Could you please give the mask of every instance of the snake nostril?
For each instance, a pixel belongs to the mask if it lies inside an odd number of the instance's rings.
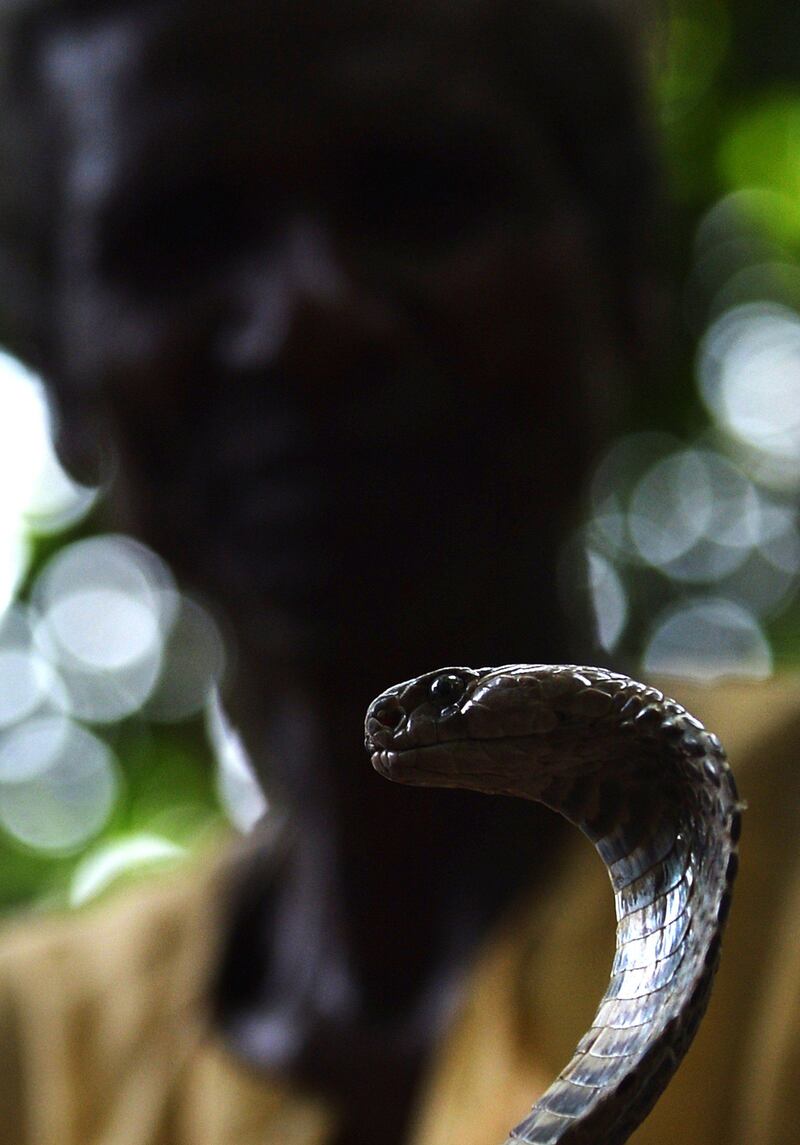
[[[374,718],[383,726],[394,730],[398,727],[404,718],[405,712],[398,702],[386,704],[374,712]]]

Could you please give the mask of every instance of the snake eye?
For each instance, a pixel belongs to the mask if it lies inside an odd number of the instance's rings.
[[[449,705],[454,703],[462,696],[466,685],[464,680],[461,676],[454,674],[445,674],[435,678],[430,685],[430,698],[442,705]]]

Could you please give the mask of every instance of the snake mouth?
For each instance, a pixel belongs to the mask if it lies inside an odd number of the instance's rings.
[[[420,786],[443,787],[455,787],[466,786],[463,766],[458,766],[452,754],[453,747],[458,745],[451,741],[445,744],[432,743],[399,750],[374,746],[371,755],[372,766],[381,776],[395,782]],[[470,741],[459,741],[462,746]],[[441,763],[439,767],[434,766],[436,762]]]
[[[388,748],[380,748],[372,752],[371,759],[373,768],[382,776],[392,781],[422,785],[431,784],[442,784],[450,778],[457,780],[456,774],[445,770],[439,771],[428,766],[420,766],[420,758],[429,755],[425,748],[416,747],[398,751]],[[433,748],[439,745],[429,745]]]
[[[379,749],[373,751],[371,755],[371,762],[373,767],[379,774],[388,779],[393,780],[397,780],[396,770],[396,766],[398,759],[398,753],[387,749]]]

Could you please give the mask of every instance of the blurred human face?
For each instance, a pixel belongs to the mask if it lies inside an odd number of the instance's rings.
[[[607,352],[596,303],[608,286],[592,259],[588,224],[528,96],[504,71],[501,37],[483,4],[241,5],[216,18],[116,13],[75,31],[53,32],[42,53],[42,68],[66,142],[53,312],[57,323],[50,373],[72,398],[83,393],[109,426],[121,458],[118,494],[136,530],[172,561],[185,578],[223,603],[242,644],[280,664],[373,665],[377,682],[436,662],[546,656],[553,637],[555,541],[580,480],[593,420],[582,361]],[[70,402],[64,402],[65,450],[70,448]]]

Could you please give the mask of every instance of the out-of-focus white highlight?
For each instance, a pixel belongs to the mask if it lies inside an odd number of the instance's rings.
[[[143,602],[113,587],[102,586],[71,592],[52,603],[47,614],[48,629],[61,651],[80,663],[87,671],[108,672],[117,671],[151,653],[159,639],[158,617]]]
[[[38,616],[35,641],[44,655],[56,666],[68,690],[70,709],[76,717],[95,722],[116,721],[141,708],[153,691],[161,671],[164,643],[179,605],[178,595],[165,564],[144,546],[125,536],[105,535],[74,543],[57,554],[41,573],[31,592],[32,606]]]
[[[225,666],[224,644],[217,625],[207,610],[191,598],[182,595],[164,646],[159,680],[144,709],[145,716],[150,719],[165,722],[176,722],[193,716],[203,711],[213,690],[220,682]]]
[[[800,569],[800,536],[797,507],[785,491],[766,489],[741,471],[728,456],[704,443],[690,448],[663,434],[635,434],[616,443],[599,466],[591,486],[592,513],[586,530],[587,550],[607,561],[619,584],[613,587],[605,567],[596,563],[589,570],[598,626],[606,625],[600,641],[609,652],[613,645],[619,596],[626,593],[625,569],[643,564],[651,566],[676,586],[690,584],[714,585],[716,595],[739,603],[747,610],[759,615],[775,614],[794,594]],[[602,606],[598,599],[598,584],[608,585]]]
[[[109,590],[133,600],[157,618],[161,626],[171,623],[177,604],[174,581],[165,563],[144,545],[124,535],[106,534],[71,544],[56,555],[39,576],[33,594],[33,603],[43,617],[54,604],[75,593],[93,590]],[[133,649],[129,658],[135,658],[138,653]],[[124,627],[125,617],[120,617],[120,624]],[[138,639],[132,633],[128,641]]]
[[[31,546],[22,534],[12,531],[18,526],[3,520],[0,515],[0,616],[7,609],[13,600],[20,583],[29,564],[31,553]]]
[[[0,531],[0,613],[8,605],[27,567],[30,552],[24,537],[30,528],[42,533],[57,531],[76,521],[88,511],[96,497],[96,491],[79,485],[70,479],[58,462],[52,446],[49,412],[41,383],[36,376],[8,353],[0,350]]]
[[[13,358],[0,351],[0,493],[0,611],[8,606],[27,566],[28,552],[23,540],[25,512],[31,502],[42,466],[48,438],[44,407],[36,379]]]
[[[59,464],[52,444],[50,412],[40,380],[10,355],[0,351],[0,722],[0,826],[20,842],[46,852],[67,852],[82,846],[104,828],[113,808],[118,789],[117,766],[107,745],[73,720],[109,723],[141,711],[146,719],[180,720],[202,712],[224,669],[223,643],[216,625],[202,606],[179,595],[167,566],[145,546],[125,536],[98,536],[66,546],[47,565],[32,586],[29,604],[12,603],[30,564],[32,535],[63,530],[84,515],[96,500],[97,491],[74,483]],[[124,866],[177,854],[177,844],[152,842],[142,837],[100,857],[75,892],[81,902]],[[229,763],[240,823],[247,828],[262,796],[246,795],[246,768]]]
[[[759,479],[777,487],[797,488],[800,484],[800,316],[788,307],[770,302],[753,302],[730,309],[714,322],[701,343],[698,365],[701,393],[712,414],[726,431],[752,455],[752,464]]]
[[[628,530],[628,510],[631,491],[649,467],[661,459],[668,456],[678,448],[678,442],[670,436],[657,433],[628,434],[614,444],[596,469],[590,489],[592,509],[589,527],[589,535],[593,545],[614,556],[636,556],[636,549]]]
[[[11,725],[27,718],[50,697],[53,691],[53,670],[41,657],[22,648],[0,648],[0,729]]]
[[[730,573],[744,561],[749,551],[759,544],[763,530],[762,500],[754,485],[723,457],[709,450],[691,449],[677,452],[655,464],[638,483],[631,498],[629,524],[630,535],[639,554],[646,562],[662,569],[675,579],[699,582],[717,581]]]
[[[21,604],[14,604],[0,618],[0,729],[11,726],[35,714],[43,714],[47,709],[65,711],[65,688],[52,665],[34,649],[31,627],[26,608]]]
[[[101,846],[81,860],[73,874],[69,892],[69,904],[73,907],[81,906],[97,897],[119,879],[143,868],[170,865],[184,858],[187,852],[185,848],[165,838],[148,833],[142,833],[124,838],[114,839]]]
[[[610,561],[596,552],[588,551],[587,556],[590,595],[595,619],[598,644],[606,651],[612,651],[616,646],[623,632],[627,617],[627,598],[620,578]]]
[[[243,833],[248,833],[266,813],[269,807],[267,799],[260,785],[240,736],[231,725],[224,711],[217,691],[209,701],[207,709],[207,727],[217,761],[217,790],[220,801],[230,821]]]
[[[116,767],[109,747],[87,730],[60,716],[40,716],[20,723],[4,733],[0,743],[0,824],[17,840],[37,849],[47,851],[68,851],[85,843],[103,828],[113,808],[117,790]]]
[[[179,594],[164,563],[147,548],[127,537],[112,535],[76,542],[59,551],[32,585],[30,604],[13,603],[0,618],[0,826],[27,845],[44,850],[67,851],[92,838],[107,819],[116,795],[116,774],[110,754],[98,739],[71,721],[110,723],[141,711],[145,719],[182,720],[203,711],[224,670],[223,642],[215,622],[200,604]],[[223,752],[226,770],[222,784],[230,817],[245,831],[266,806],[253,776],[231,742]],[[84,762],[74,759],[81,749],[85,754]]]
[[[708,598],[687,602],[671,610],[656,626],[645,651],[643,665],[646,672],[683,676],[708,681],[726,677],[767,678],[772,672],[772,658],[769,645],[757,620],[747,609],[732,601],[722,598]]]

